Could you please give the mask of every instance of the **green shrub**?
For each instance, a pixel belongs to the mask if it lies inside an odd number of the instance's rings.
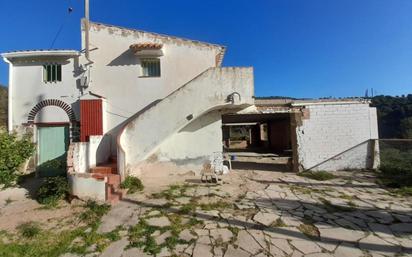
[[[27,222],[18,226],[17,229],[23,237],[28,238],[32,238],[36,236],[41,232],[41,228],[40,227],[37,223],[31,222]]]
[[[42,204],[52,207],[56,206],[59,200],[65,199],[68,196],[69,190],[68,182],[66,177],[58,176],[56,177],[51,177],[45,178],[44,182],[42,184],[39,188],[37,192],[37,201]]]
[[[384,185],[395,188],[412,186],[412,151],[401,151],[397,149],[393,148],[389,148],[381,150],[381,164],[379,170],[381,171],[380,176],[381,181]]]
[[[4,129],[0,127],[0,186],[9,187],[14,185],[18,177],[18,170],[21,165],[33,154],[35,149],[35,145],[31,141],[31,135],[27,134],[19,137],[14,133],[10,134]]]
[[[300,176],[316,180],[320,181],[324,181],[329,180],[336,178],[336,176],[328,172],[324,171],[307,171],[297,174]]]
[[[125,180],[121,183],[120,187],[124,189],[128,189],[128,194],[131,194],[136,192],[141,191],[145,188],[144,187],[140,179],[131,176],[127,176]]]

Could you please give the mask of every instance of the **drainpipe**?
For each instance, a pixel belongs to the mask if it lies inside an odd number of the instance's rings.
[[[3,58],[4,61],[9,64],[9,76],[8,95],[8,131],[11,132],[12,132],[13,127],[12,122],[12,105],[13,93],[12,89],[13,81],[13,65],[11,61],[6,58]]]

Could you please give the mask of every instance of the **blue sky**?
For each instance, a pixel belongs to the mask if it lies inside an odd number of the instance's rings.
[[[373,88],[380,94],[398,95],[412,93],[412,0],[215,0],[161,0],[153,1],[131,0],[91,0],[91,20],[96,21],[226,45],[228,49],[224,62],[224,66],[253,66],[255,70],[255,92],[257,96],[279,95],[296,97],[363,96],[367,88]],[[6,1],[0,0],[0,52],[27,49],[45,49],[49,48],[57,31],[66,18],[65,25],[53,48],[80,49],[80,19],[83,14],[83,0],[24,0]],[[2,61],[0,67],[0,84],[8,84],[8,66]],[[71,5],[74,11],[69,17],[66,10]]]

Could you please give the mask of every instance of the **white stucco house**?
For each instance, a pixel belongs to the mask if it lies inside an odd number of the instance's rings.
[[[300,101],[255,99],[253,69],[249,67],[221,67],[226,48],[220,45],[98,23],[90,22],[82,25],[82,50],[41,50],[8,52],[1,55],[9,65],[9,131],[31,132],[38,151],[30,163],[40,176],[67,174],[71,185],[72,193],[78,196],[113,202],[122,197],[118,183],[128,175],[140,175],[147,163],[171,163],[176,166],[189,168],[197,172],[215,153],[225,153],[236,162],[253,158],[278,164],[283,162],[294,170],[317,169],[334,170],[346,168],[370,168],[377,164],[377,145],[372,142],[377,136],[376,110],[363,100]]]

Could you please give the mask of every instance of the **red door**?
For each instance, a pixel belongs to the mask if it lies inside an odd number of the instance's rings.
[[[101,98],[96,100],[80,100],[80,138],[81,142],[89,142],[89,136],[94,135],[103,135],[103,121],[102,102]]]

